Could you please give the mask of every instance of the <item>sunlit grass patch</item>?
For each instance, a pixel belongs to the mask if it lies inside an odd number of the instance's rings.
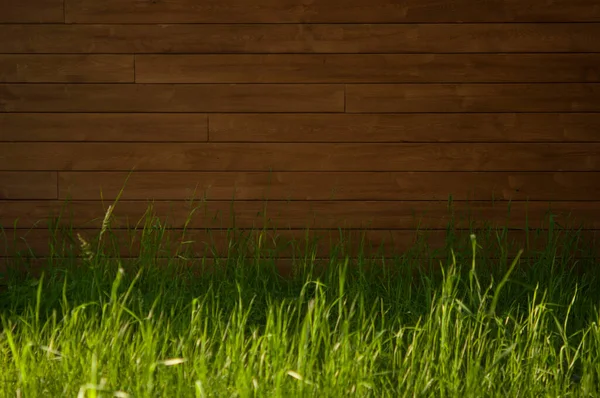
[[[217,249],[209,240],[201,254],[185,235],[173,239],[172,232],[149,211],[138,227],[132,227],[129,240],[116,239],[111,226],[111,207],[98,232],[85,236],[72,228],[55,227],[48,256],[41,259],[26,251],[9,265],[12,272],[41,263],[44,274],[9,272],[0,298],[2,329],[0,336],[0,393],[4,396],[150,397],[343,396],[401,397],[416,396],[476,397],[493,396],[598,396],[600,381],[600,294],[596,259],[579,255],[593,250],[583,244],[578,231],[546,230],[546,246],[524,252],[509,246],[505,228],[449,233],[447,243],[433,256],[424,242],[417,242],[418,249],[394,257],[378,255],[376,250],[358,250],[358,255],[349,255],[347,240],[327,249],[328,257],[319,259],[309,242],[280,242],[268,229],[257,229],[246,235],[231,229],[227,244]],[[280,251],[297,244],[292,257],[281,259]],[[123,245],[135,247],[130,256],[123,256]],[[290,272],[283,278],[282,260]]]

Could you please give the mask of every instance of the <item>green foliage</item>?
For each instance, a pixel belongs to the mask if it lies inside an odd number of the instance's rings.
[[[47,260],[44,276],[7,274],[6,289],[0,293],[0,396],[163,397],[314,397],[361,396],[384,397],[434,396],[445,397],[591,397],[600,394],[600,346],[598,273],[595,260],[579,260],[579,272],[568,266],[576,260],[556,253],[570,253],[577,234],[564,232],[533,257],[508,259],[507,251],[492,259],[477,251],[479,234],[462,250],[449,250],[448,262],[430,262],[427,269],[417,266],[417,258],[407,254],[392,260],[365,256],[353,260],[336,248],[329,259],[320,260],[309,254],[295,260],[293,276],[282,278],[276,270],[277,251],[263,249],[265,234],[255,241],[243,239],[233,231],[228,256],[211,269],[195,273],[212,258],[191,258],[184,244],[178,254],[160,259],[165,247],[178,242],[169,242],[167,229],[151,215],[143,221],[139,256],[121,259],[110,236],[111,206],[96,238],[87,240],[68,229],[64,238],[78,243],[77,250],[59,250],[61,240]],[[28,258],[15,259],[13,271],[27,266]],[[502,243],[502,230],[487,231]]]

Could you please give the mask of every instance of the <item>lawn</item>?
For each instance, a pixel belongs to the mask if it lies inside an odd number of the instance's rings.
[[[113,245],[110,210],[102,227],[92,238],[77,235],[75,230],[56,226],[47,258],[16,257],[9,265],[0,294],[0,394],[6,397],[336,397],[341,396],[404,397],[423,396],[446,397],[592,397],[600,395],[600,297],[598,263],[578,231],[552,225],[545,231],[547,244],[534,250],[502,249],[507,229],[493,228],[448,233],[448,244],[439,253],[406,252],[390,258],[372,254],[349,257],[342,245],[328,249],[328,258],[319,258],[305,245],[304,255],[285,260],[289,273],[282,277],[280,255],[265,243],[267,233],[259,230],[248,239],[232,231],[226,257],[193,258],[181,242],[170,242],[185,248],[162,256],[169,243],[168,229],[149,213],[137,229],[139,251],[127,258]],[[500,242],[493,254],[482,249],[490,240]],[[64,250],[61,241],[77,242],[76,250]]]

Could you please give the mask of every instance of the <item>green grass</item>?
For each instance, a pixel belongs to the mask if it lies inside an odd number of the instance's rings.
[[[457,237],[450,231],[443,262],[409,253],[386,259],[373,255],[349,259],[340,247],[327,259],[316,260],[309,249],[294,261],[294,274],[283,279],[276,270],[277,251],[264,249],[264,241],[245,240],[233,233],[228,255],[208,271],[198,272],[205,260],[193,258],[184,250],[165,259],[158,258],[168,242],[167,228],[150,215],[141,225],[141,250],[135,258],[120,259],[111,240],[110,210],[102,228],[93,240],[82,239],[77,250],[63,250],[64,236],[49,243],[52,249],[42,275],[22,274],[32,259],[27,256],[16,258],[4,278],[5,289],[0,293],[0,394],[4,397],[126,397],[327,397],[350,396],[395,397],[414,396],[457,397],[591,397],[600,395],[600,294],[597,261],[567,256],[590,249],[580,245],[579,231],[565,231],[551,224],[548,246],[530,256],[509,258],[507,249],[490,256],[481,252],[477,242],[496,239],[504,248],[506,230],[489,228],[465,239],[469,244],[452,250]],[[76,232],[66,227],[66,235],[77,242]]]

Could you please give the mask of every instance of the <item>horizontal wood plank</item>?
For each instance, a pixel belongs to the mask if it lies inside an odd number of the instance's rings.
[[[63,23],[65,19],[64,16],[64,0],[0,0],[0,23]]]
[[[114,200],[121,191],[123,200],[187,200],[191,198],[205,198],[211,200],[437,200],[446,200],[450,197],[456,200],[521,200],[544,201],[589,201],[600,200],[600,172],[539,172],[533,173],[479,172],[313,172],[139,172],[130,174],[125,172],[59,172],[59,199],[86,200]]]
[[[357,257],[361,254],[368,256],[378,255],[387,257],[400,256],[408,252],[414,255],[450,254],[450,247],[446,247],[448,236],[446,231],[382,230],[352,231],[326,230],[307,231],[303,230],[292,230],[278,231],[268,230],[263,232],[262,247],[262,255],[269,253],[273,257],[315,256],[321,258],[333,255]],[[245,254],[249,259],[257,252],[258,242],[261,231],[248,231],[240,230],[234,235],[227,231],[210,230],[169,230],[159,236],[163,244],[156,256],[161,257],[173,257],[179,254],[188,257],[216,257],[225,258],[229,255]],[[83,256],[80,242],[69,235],[39,229],[27,231],[20,230],[8,237],[8,248],[0,249],[3,256],[26,255],[47,256],[53,253],[56,257]],[[514,256],[522,247],[530,255],[547,247],[549,240],[547,232],[536,233],[510,229],[499,243],[495,235],[480,233],[477,240],[479,247],[477,251],[488,258],[501,255],[501,249],[508,249],[509,256]],[[153,249],[140,242],[142,231],[134,231],[114,230],[105,241],[104,252],[109,257],[132,257]],[[456,238],[452,245],[453,250],[463,253],[470,253],[470,231],[455,231]],[[598,242],[598,230],[586,230],[581,233],[580,243]],[[96,233],[89,231],[77,231],[85,241],[93,241]],[[233,240],[236,244],[235,249],[229,244]]]
[[[521,53],[600,52],[600,23],[570,24],[547,24],[357,24],[315,25],[293,24],[246,24],[160,25],[0,25],[0,53],[74,54],[79,53],[132,54],[187,53],[205,54],[298,53],[468,53]]]
[[[462,83],[579,82],[600,82],[600,54],[405,54],[401,55],[355,54],[304,55],[298,54],[238,55],[136,55],[136,82],[143,83]]]
[[[600,21],[600,7],[595,0],[557,0],[549,2],[544,0],[489,0],[484,2],[476,0],[454,0],[449,4],[434,0],[407,0],[402,2],[395,0],[320,0],[307,2],[299,1],[261,0],[250,2],[246,0],[204,0],[200,2],[192,0],[173,0],[166,2],[126,0],[66,0],[66,18],[68,23],[276,23],[310,22],[317,23],[329,23],[456,22],[497,22]]]
[[[545,113],[432,114],[209,114],[209,129],[210,141],[217,142],[600,142],[600,113]],[[2,115],[0,115],[0,127],[2,124]]]
[[[281,85],[219,85],[215,84],[199,85],[174,85],[158,84],[154,85],[134,84],[74,84],[70,85],[58,84],[0,84],[0,112],[185,112],[340,112],[344,110],[344,85],[299,85],[295,84]]]
[[[25,142],[45,142],[50,141],[61,142],[65,141],[86,142],[175,142],[179,141],[194,142],[207,142],[207,114],[162,114],[158,113],[136,114],[110,114],[84,113],[62,114],[40,113],[22,113],[14,114],[6,113],[0,115],[0,141]]]
[[[167,228],[231,228],[235,224],[236,228],[313,229],[333,229],[337,228],[360,229],[447,229],[452,219],[454,228],[482,228],[486,226],[514,229],[531,228],[549,228],[550,222],[549,215],[562,228],[600,229],[600,202],[511,202],[460,201],[368,201],[204,201],[195,203],[186,201],[119,201],[112,210],[111,228],[132,228],[143,223],[147,215],[155,215]],[[110,202],[92,201],[6,201],[0,201],[0,226],[16,225],[20,229],[47,228],[50,220],[79,229],[100,229]]]
[[[446,251],[435,253],[413,254],[408,258],[413,267],[406,267],[406,260],[395,256],[390,258],[379,257],[365,261],[364,257],[348,257],[348,266],[353,267],[359,266],[364,270],[376,268],[380,271],[384,266],[388,275],[399,275],[420,282],[424,271],[428,276],[436,275],[441,277],[443,269],[439,266],[441,261],[445,266],[453,263]],[[222,271],[228,264],[237,264],[235,258],[231,259],[215,257],[191,258],[161,258],[152,259],[151,264],[159,269],[169,269],[168,266],[177,266],[175,272],[179,271],[184,276],[184,280],[191,284],[195,283],[194,277],[204,276],[218,270]],[[5,272],[10,269],[20,275],[40,278],[44,272],[47,276],[49,264],[58,262],[75,266],[87,264],[83,257],[69,258],[45,257],[41,256],[33,258],[0,257],[0,272]],[[279,257],[275,258],[264,259],[263,264],[271,266],[274,271],[284,278],[296,278],[299,270],[311,269],[314,276],[328,269],[331,265],[332,258],[310,258],[300,257],[293,258]],[[577,250],[571,250],[567,249],[554,256],[555,261],[580,276],[596,264],[599,255]],[[484,267],[508,266],[507,261],[478,251],[477,262]],[[117,259],[113,257],[106,260],[120,261],[125,270],[137,269],[141,262],[148,265],[148,260],[135,257],[121,257]],[[520,258],[539,259],[540,255],[534,250],[526,250]],[[526,269],[530,263],[522,261],[517,265],[517,269]],[[510,257],[506,260],[511,261],[515,257]],[[164,275],[176,275],[168,272]],[[27,267],[22,267],[26,260]],[[332,261],[338,261],[339,257]]]
[[[556,84],[359,84],[350,84],[346,86],[346,111],[352,113],[402,112],[406,113],[419,112],[446,112],[451,113],[464,112],[600,112],[600,84],[554,83]]]
[[[218,144],[204,143],[0,143],[0,170],[105,171],[128,171],[134,169],[140,171],[600,171],[600,144],[540,143],[536,144],[472,143],[381,144],[367,143],[356,144],[348,143],[325,144],[321,143],[304,144],[300,143],[255,143],[249,144],[227,143]]]
[[[415,282],[420,281],[424,273],[429,276],[436,275],[441,278],[444,268],[440,268],[440,260],[444,266],[452,264],[452,260],[449,256],[449,251],[440,251],[436,253],[411,254],[407,259],[414,267],[406,267],[406,260],[395,256],[388,258],[378,256],[374,260],[356,257],[347,257],[349,267],[360,266],[362,270],[381,269],[385,267],[387,275],[392,275],[410,278]],[[237,264],[236,259],[214,257],[192,258],[168,258],[160,257],[151,259],[151,265],[161,269],[175,266],[179,268],[170,269],[180,273],[189,284],[195,283],[194,277],[204,276],[216,271],[223,271],[227,265]],[[0,272],[5,272],[9,269],[21,275],[31,277],[41,277],[44,272],[47,276],[49,264],[58,263],[79,266],[87,264],[83,257],[74,258],[40,257],[33,258],[29,256],[25,259],[12,257],[0,257]],[[299,257],[293,258],[279,257],[275,258],[263,259],[262,264],[269,266],[283,278],[297,278],[299,270],[306,270],[308,266],[315,276],[331,267],[332,259],[318,257],[314,258]],[[598,258],[597,254],[586,251],[565,249],[553,256],[556,263],[581,276],[591,268],[596,266]],[[514,255],[504,260],[479,250],[477,257],[477,263],[483,267],[509,266]],[[120,261],[125,271],[138,269],[140,262],[148,265],[148,259],[136,257],[128,257],[112,258],[108,257],[108,261]],[[520,259],[539,259],[540,255],[534,250],[525,250]],[[526,270],[531,263],[521,261],[517,266],[517,270],[522,269]],[[339,257],[333,259],[336,265],[339,261]],[[168,272],[164,275],[175,275],[177,274]],[[27,267],[22,267],[26,261]],[[460,257],[457,261],[461,262]]]
[[[134,82],[134,61],[133,56],[125,55],[22,55],[15,54],[11,55],[0,55],[0,82],[7,83],[15,82],[20,83],[127,83]]]
[[[0,171],[0,200],[43,199],[57,199],[57,172],[6,172]]]

